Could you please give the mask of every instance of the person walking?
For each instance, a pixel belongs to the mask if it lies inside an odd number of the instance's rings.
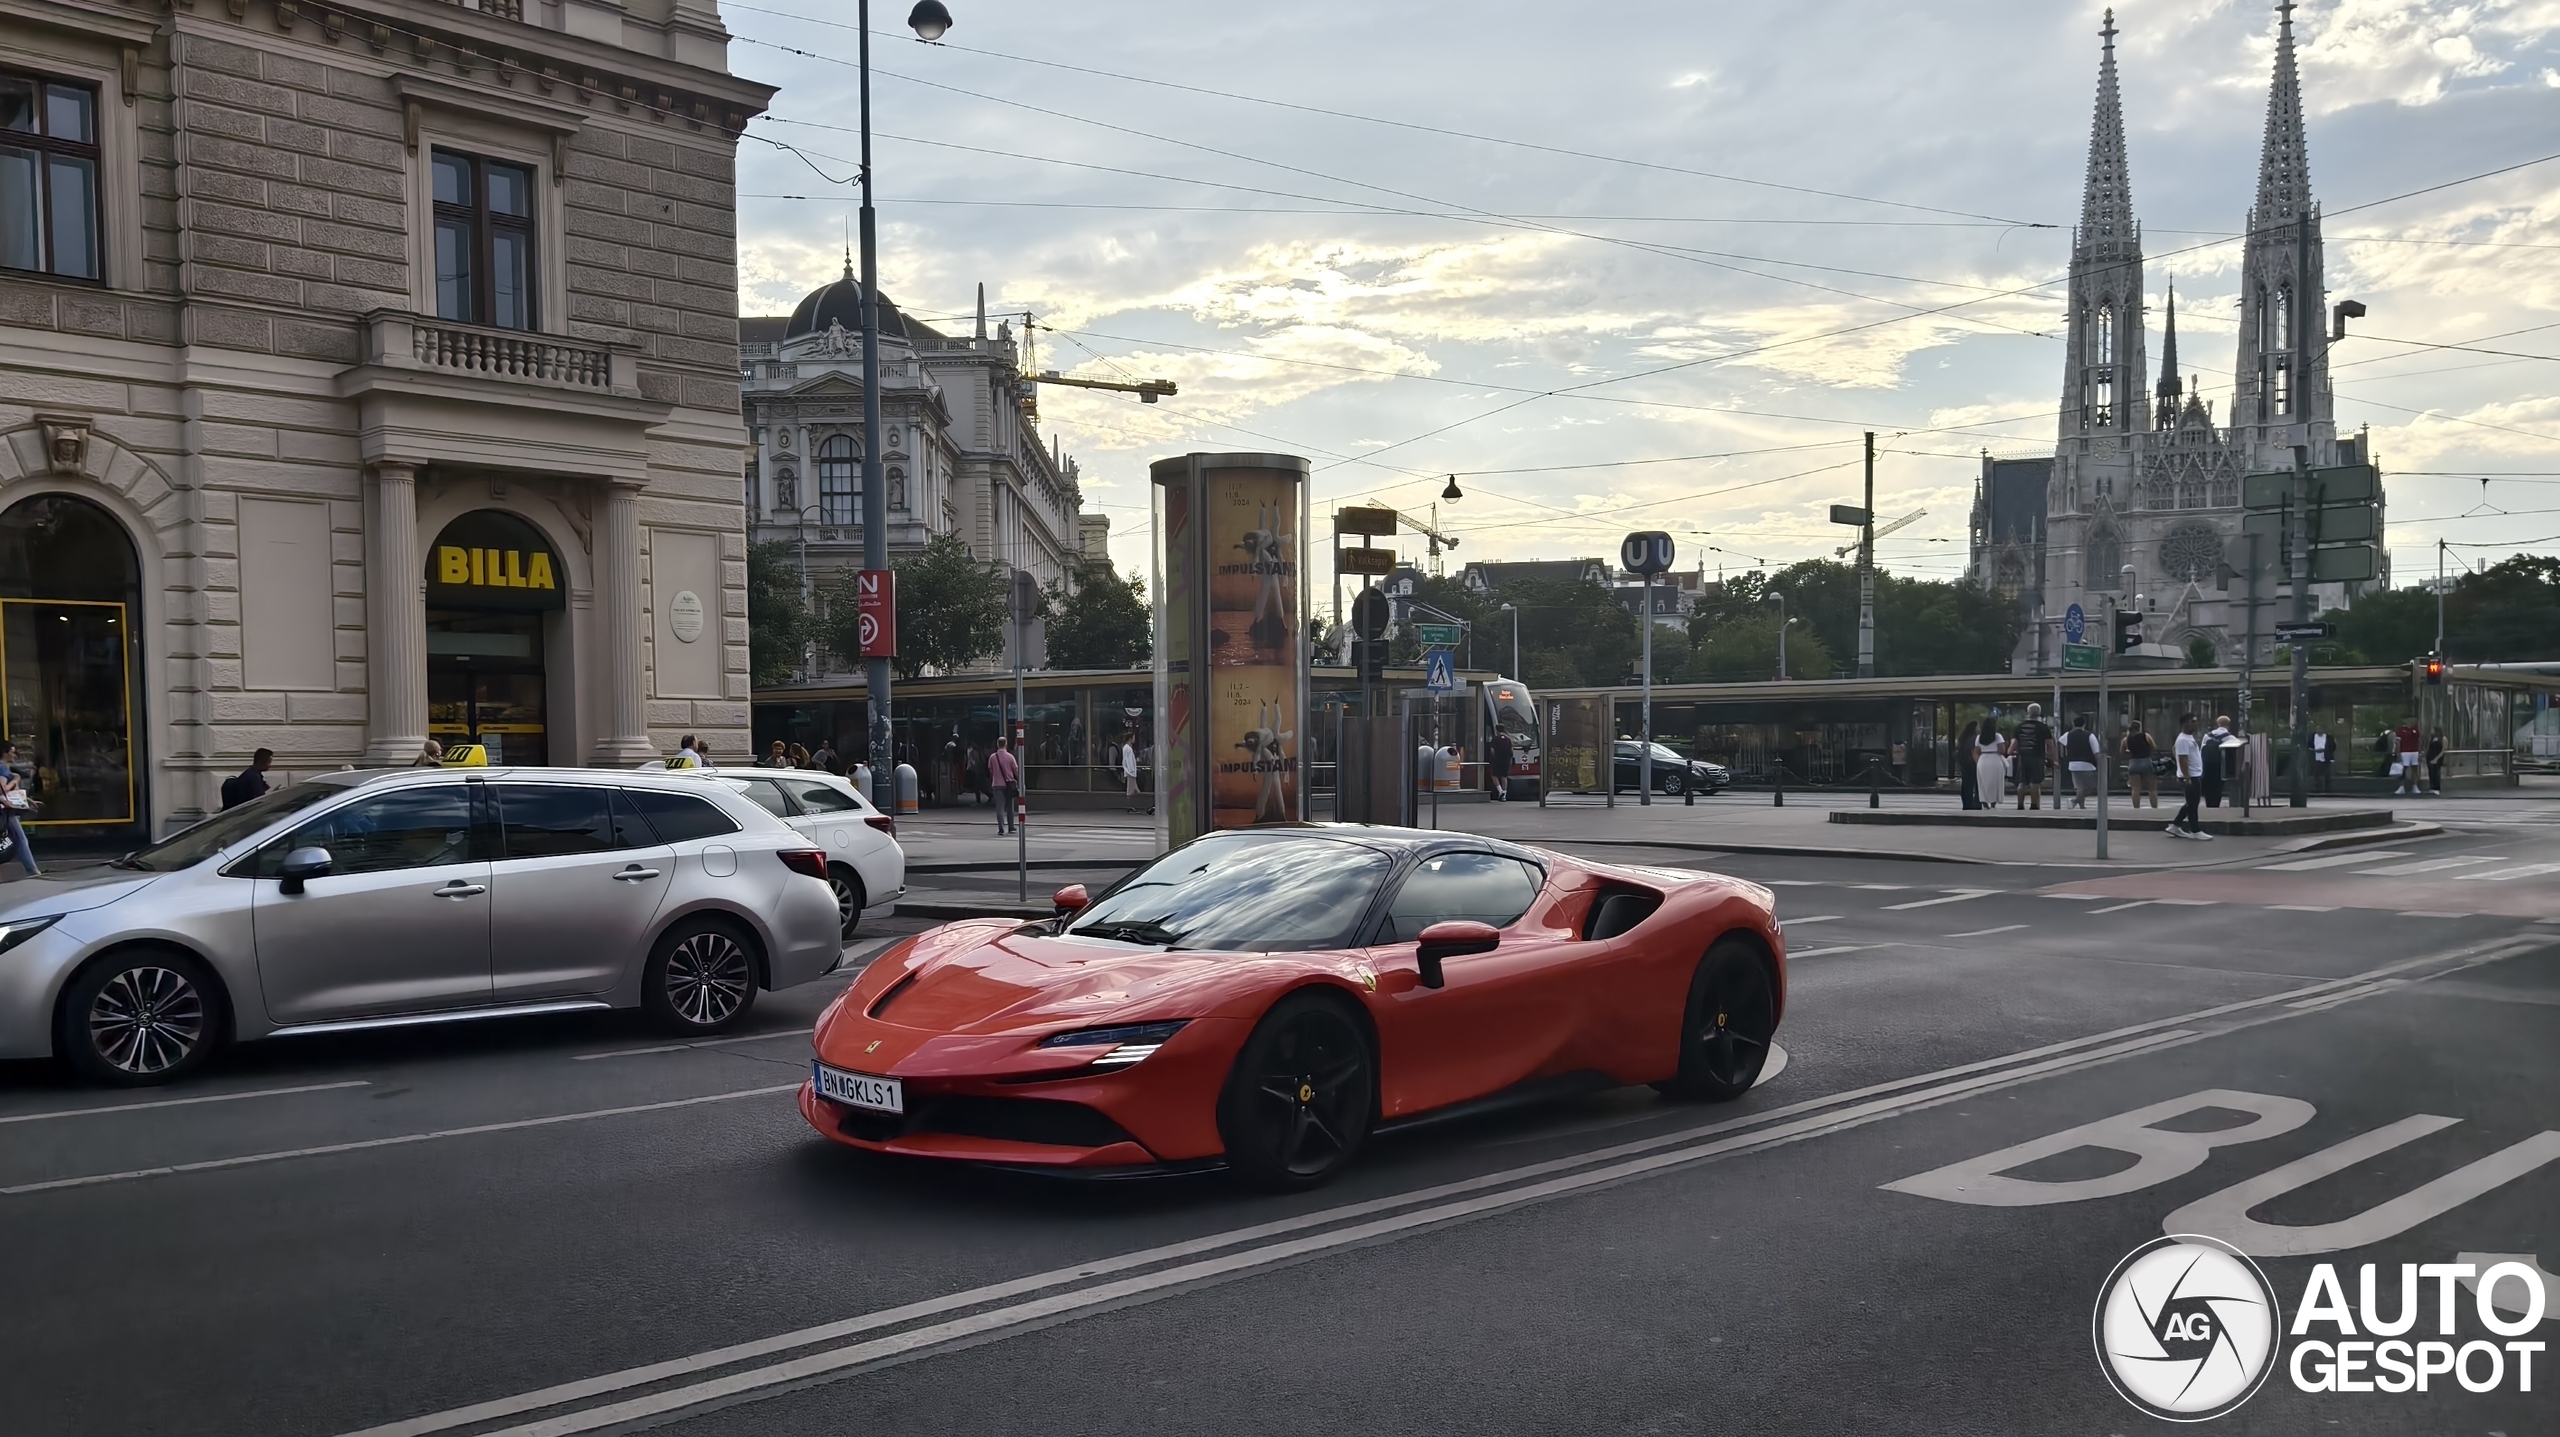
[[[252,801],[269,791],[269,784],[265,775],[273,763],[272,749],[261,747],[254,752],[251,764],[240,773],[224,781],[220,788],[222,808],[227,810]]]
[[[1514,756],[1513,744],[1507,733],[1497,727],[1487,747],[1487,768],[1492,800],[1507,803]]]
[[[2089,716],[2083,715],[2075,719],[2072,728],[2065,737],[2063,746],[2075,809],[2085,809],[2096,791],[2097,779],[2098,740],[2091,729]],[[2057,787],[2057,807],[2060,801],[2060,791]]]
[[[1128,811],[1135,813],[1140,809],[1139,761],[1133,733],[1125,735],[1118,751],[1118,766],[1123,779]]]
[[[2337,745],[2332,736],[2325,731],[2313,733],[2311,737],[2311,758],[2314,777],[2319,791],[2324,794],[2333,792],[2333,772]]]
[[[2158,808],[2158,770],[2160,761],[2156,742],[2138,719],[2129,720],[2119,744],[2119,754],[2125,771],[2130,807],[2139,808],[2147,795],[2153,808]]]
[[[2179,732],[2174,745],[2174,761],[2182,792],[2182,805],[2165,830],[2172,836],[2191,839],[2210,840],[2212,836],[2201,828],[2198,813],[2204,794],[2203,776],[2206,750],[2196,731],[2198,721],[2193,713],[2180,715]]]
[[[988,755],[987,768],[998,810],[998,832],[1000,836],[1012,833],[1015,827],[1016,796],[1021,780],[1020,766],[1010,747],[1010,739],[999,735],[994,750]]]
[[[2423,737],[2414,717],[2404,719],[2393,735],[2396,750],[2395,771],[2398,780],[2393,793],[2417,796],[2422,792],[2419,786],[2423,759]]]
[[[2202,738],[2203,760],[2202,778],[2205,808],[2222,807],[2228,765],[2227,748],[2233,736],[2229,716],[2217,716],[2214,726]]]
[[[443,765],[444,750],[440,742],[431,738],[424,741],[420,754],[410,766],[414,768],[439,768]]]
[[[1975,741],[1976,797],[1984,810],[1995,810],[2001,805],[2007,778],[2007,747],[1994,720],[1986,718],[1982,723]]]
[[[1961,811],[1974,811],[1980,807],[1977,779],[1976,756],[1974,748],[1979,726],[1969,721],[1959,726],[1951,740],[1951,755],[1958,779]]]
[[[2441,796],[2443,776],[2447,747],[2443,731],[2439,728],[2434,731],[2428,740],[2424,754],[2429,782],[2429,792],[2435,796]]]
[[[2018,809],[2023,811],[2032,807],[2040,812],[2048,760],[2053,737],[2051,726],[2042,715],[2041,704],[2030,703],[2025,718],[2014,733],[2012,744]],[[2056,788],[2057,807],[2060,801],[2060,788]]]
[[[16,743],[0,743],[0,825],[5,825],[6,856],[15,858],[27,876],[37,876],[40,871],[22,822],[23,818],[43,806],[33,796],[19,772],[19,752]]]

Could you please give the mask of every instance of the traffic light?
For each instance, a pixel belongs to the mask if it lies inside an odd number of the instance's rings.
[[[2423,669],[2425,682],[2430,685],[2443,685],[2445,677],[2445,663],[2439,658],[2431,656],[2423,661]]]
[[[2143,643],[2142,614],[2137,609],[2121,609],[2113,614],[2114,632],[2113,653],[2122,654],[2134,652]]]

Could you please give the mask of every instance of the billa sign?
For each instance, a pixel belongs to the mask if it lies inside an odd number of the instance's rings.
[[[894,659],[897,655],[895,571],[864,569],[857,572],[857,616],[860,656],[865,659]]]
[[[557,557],[539,531],[522,518],[501,511],[479,510],[461,516],[446,525],[426,554],[426,604],[432,608],[472,610],[555,610],[566,606],[566,580]]]

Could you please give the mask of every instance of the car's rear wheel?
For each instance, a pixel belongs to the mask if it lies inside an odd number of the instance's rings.
[[[1749,940],[1729,935],[1712,946],[1695,971],[1682,1020],[1679,1072],[1673,1080],[1657,1086],[1669,1096],[1692,1100],[1729,1101],[1748,1091],[1757,1080],[1768,1055],[1776,1024],[1776,1002],[1769,969],[1762,955]]]
[[[167,1083],[191,1074],[208,1060],[223,1031],[223,998],[217,983],[197,959],[176,950],[137,948],[110,955],[83,970],[66,989],[57,1012],[56,1049],[80,1077],[94,1083],[123,1086]]]
[[[863,911],[867,903],[867,893],[858,875],[848,866],[836,863],[828,868],[828,881],[836,900],[840,923],[841,937],[848,941],[855,937]]]
[[[677,923],[661,936],[652,951],[643,977],[643,1006],[653,1024],[667,1031],[686,1036],[713,1034],[733,1025],[752,1008],[756,994],[756,961],[750,939],[731,924],[715,919],[698,919]]]
[[[1218,1118],[1230,1170],[1246,1185],[1268,1191],[1302,1191],[1325,1183],[1351,1161],[1370,1129],[1376,1105],[1375,1063],[1363,1024],[1339,1001],[1306,992],[1278,1002],[1246,1040],[1221,1096]]]

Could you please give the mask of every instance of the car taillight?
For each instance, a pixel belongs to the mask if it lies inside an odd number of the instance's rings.
[[[884,814],[873,814],[865,817],[864,822],[875,830],[894,835],[895,831],[895,820],[893,816]]]
[[[823,880],[827,877],[826,854],[820,849],[785,849],[777,851],[777,856],[784,865],[792,871]]]

